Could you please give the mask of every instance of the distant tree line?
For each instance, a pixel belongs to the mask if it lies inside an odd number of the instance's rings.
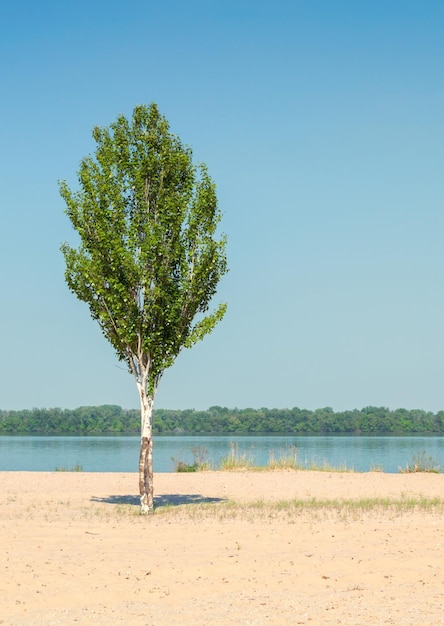
[[[314,410],[294,408],[290,409],[242,409],[214,406],[205,411],[156,409],[154,413],[153,427],[155,433],[172,434],[182,433],[199,434],[263,433],[316,434],[337,434],[434,433],[444,433],[444,411],[434,412],[402,409],[391,410],[381,407],[368,407],[335,413],[330,407]],[[136,409],[127,410],[115,405],[104,405],[64,409],[57,408],[8,411],[0,411],[0,434],[91,434],[131,434],[140,433],[140,411]]]

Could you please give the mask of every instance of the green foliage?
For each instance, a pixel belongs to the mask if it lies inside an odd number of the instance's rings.
[[[212,406],[207,411],[158,409],[154,411],[153,426],[154,433],[233,434],[239,433],[324,434],[382,434],[397,433],[401,434],[426,433],[443,434],[444,430],[443,412],[435,413],[413,410],[398,409],[393,411],[383,408],[371,407],[372,420],[368,421],[369,409],[338,412],[322,409],[313,411],[297,409],[241,409]],[[70,410],[57,408],[10,411],[0,410],[0,433],[7,434],[32,433],[93,434],[106,433],[140,433],[140,411],[135,409],[125,410],[113,404],[93,407],[85,406]]]
[[[161,409],[155,410],[154,425],[157,432],[170,433],[203,433],[228,434],[232,433],[327,434],[348,434],[433,433],[444,433],[443,412],[435,414],[430,412],[402,409],[390,410],[384,407],[368,407],[347,411],[335,412],[329,407],[312,411],[298,408],[287,409],[247,408],[243,409],[212,406],[206,411],[197,411],[190,409],[180,411]]]
[[[174,471],[180,473],[190,473],[198,471],[198,467],[194,464],[190,464],[184,461],[175,459],[173,456],[171,459],[174,465]]]
[[[147,385],[147,392],[153,396],[163,371],[170,366],[183,347],[190,347],[210,332],[225,313],[226,305],[220,305],[212,314],[206,314],[220,278],[227,270],[224,237],[216,239],[216,230],[221,216],[217,206],[215,185],[209,176],[205,165],[194,166],[191,149],[183,145],[179,138],[170,133],[167,121],[153,105],[135,107],[130,122],[122,115],[108,128],[93,128],[93,137],[97,144],[95,156],[82,159],[79,171],[80,190],[72,192],[64,181],[60,183],[60,192],[66,204],[66,212],[74,228],[80,236],[80,246],[76,249],[65,243],[62,248],[66,264],[65,278],[71,291],[89,306],[91,314],[115,350],[119,359],[125,363],[141,385]]]
[[[111,434],[126,433],[136,433],[140,431],[140,410],[123,410],[120,406],[112,405],[95,406],[85,406],[74,409],[65,409],[55,408],[14,411],[0,411],[0,432],[4,434],[36,433],[41,434],[57,433],[70,435],[107,433]]]

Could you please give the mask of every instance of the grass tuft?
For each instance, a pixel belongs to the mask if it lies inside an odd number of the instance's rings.
[[[227,471],[251,469],[255,468],[254,467],[254,457],[252,453],[243,452],[239,453],[238,443],[230,442],[230,450],[229,454],[221,459],[220,464],[220,469]]]
[[[83,466],[79,464],[76,464],[74,467],[70,468],[64,466],[56,467],[55,470],[57,472],[82,472],[83,470]]]
[[[399,468],[399,473],[417,473],[421,472],[430,473],[440,473],[442,468],[433,458],[432,456],[428,455],[426,451],[424,451],[414,454],[411,459],[404,468]]]
[[[191,452],[193,456],[194,462],[191,464],[181,460],[170,457],[174,465],[174,471],[179,473],[188,472],[192,472],[210,470],[212,466],[208,460],[208,451],[206,447],[202,446],[196,446],[191,448]]]
[[[295,446],[286,446],[282,451],[282,449],[277,452],[273,450],[269,452],[269,458],[268,465],[266,469],[277,470],[289,469],[296,470],[300,468],[300,456],[299,449]]]

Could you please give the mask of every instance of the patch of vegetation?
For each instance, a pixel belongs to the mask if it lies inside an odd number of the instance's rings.
[[[239,453],[238,445],[232,442],[230,445],[230,451],[229,455],[221,460],[220,467],[221,470],[251,470],[256,471],[279,470],[295,470],[304,471],[304,470],[333,472],[347,472],[354,471],[352,467],[348,469],[346,465],[334,466],[325,461],[319,462],[315,460],[301,459],[299,449],[294,446],[287,446],[283,449],[276,451],[270,451],[269,456],[268,464],[262,466],[257,464],[254,455],[253,451]]]
[[[384,498],[336,499],[319,499],[313,498],[308,500],[296,499],[273,501],[265,501],[261,499],[248,502],[230,500],[218,503],[197,503],[166,507],[161,507],[155,510],[157,515],[185,516],[197,521],[208,518],[215,518],[221,521],[240,519],[255,522],[259,519],[273,520],[284,518],[292,523],[303,515],[319,520],[327,519],[356,520],[364,516],[387,514],[394,517],[417,512],[442,515],[444,511],[444,499],[435,497],[404,497],[398,498],[389,497]]]
[[[70,468],[62,466],[58,467],[55,468],[55,471],[58,472],[82,472],[83,470],[83,466],[79,464],[76,464],[74,467]]]
[[[270,452],[268,465],[262,469],[280,470],[289,469],[289,470],[310,471],[341,472],[353,472],[354,468],[348,468],[345,463],[343,465],[333,466],[326,461],[322,461],[320,462],[315,459],[301,459],[299,449],[294,446],[289,446],[277,452],[273,451]]]
[[[193,409],[177,410],[155,409],[153,420],[153,433],[234,434],[265,434],[269,433],[292,434],[334,434],[444,433],[444,410],[436,413],[419,410],[396,409],[392,411],[384,407],[367,407],[339,412],[335,412],[328,407],[311,410],[297,408],[287,409],[242,409],[213,406],[205,411],[197,411]],[[16,411],[0,410],[0,433],[5,434],[34,433],[92,434],[107,433],[138,433],[140,429],[140,409],[123,410],[118,404],[117,405],[85,406],[74,409],[48,408],[38,408]]]
[[[316,459],[308,460],[306,459],[297,469],[304,471],[332,472],[341,473],[351,473],[355,471],[353,467],[348,467],[345,463],[335,466],[332,465],[326,461],[317,461]]]
[[[220,464],[220,470],[231,471],[249,469],[254,469],[254,458],[252,452],[244,452],[240,453],[239,450],[238,444],[230,441],[230,450],[229,454],[221,459]]]
[[[377,465],[371,465],[370,470],[370,472],[384,472],[384,469],[382,465],[381,465],[375,464]]]
[[[276,470],[291,469],[296,470],[300,468],[300,453],[298,448],[293,445],[291,446],[286,446],[282,451],[282,449],[277,452],[273,450],[269,452],[269,459],[267,469]]]
[[[211,469],[211,465],[208,459],[208,451],[206,447],[200,446],[196,446],[191,448],[191,452],[193,456],[194,462],[191,464],[181,460],[175,459],[175,457],[170,457],[174,465],[174,471],[181,473],[203,471]]]
[[[270,451],[268,463],[264,465],[259,465],[252,450],[240,452],[238,442],[230,442],[230,452],[220,460],[218,469],[225,471],[242,471],[246,470],[255,471],[284,470],[339,472],[354,472],[354,468],[350,468],[345,465],[333,466],[326,461],[309,460],[301,458],[299,449],[295,446],[287,446],[283,449]],[[194,459],[192,463],[171,457],[175,472],[194,472],[215,469],[208,460],[208,450],[204,447],[197,446],[190,449]]]
[[[440,473],[442,469],[440,465],[432,456],[427,454],[428,453],[424,450],[414,454],[411,459],[404,468],[399,468],[399,473],[417,473],[421,472],[430,473]]]

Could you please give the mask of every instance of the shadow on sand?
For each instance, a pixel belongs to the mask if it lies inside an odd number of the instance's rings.
[[[222,498],[216,498],[206,497],[199,494],[167,494],[154,497],[154,505],[156,509],[163,506],[175,506],[195,504],[226,502],[226,499]],[[105,497],[91,497],[91,501],[110,504],[126,504],[138,506],[140,505],[140,500],[138,496],[126,495],[112,495]]]

